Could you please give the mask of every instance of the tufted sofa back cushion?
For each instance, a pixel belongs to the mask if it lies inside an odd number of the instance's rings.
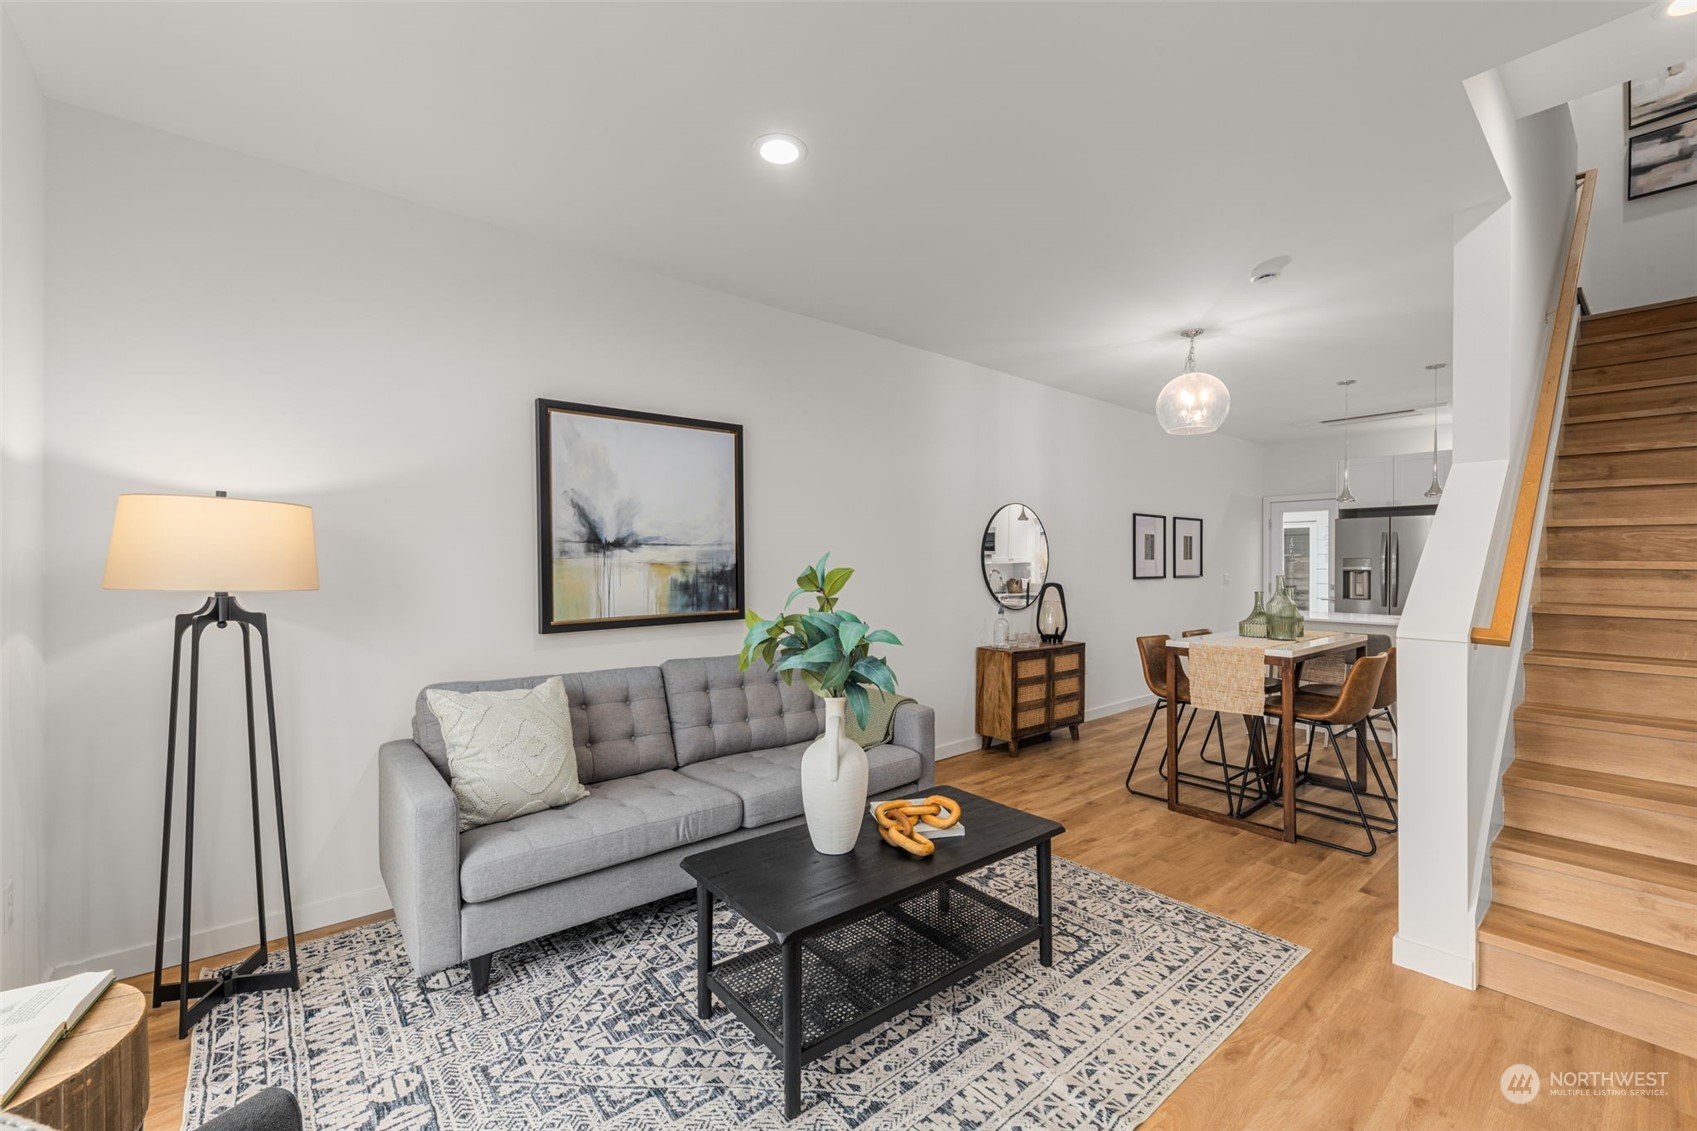
[[[811,740],[823,732],[824,704],[799,678],[789,687],[773,672],[757,663],[746,672],[739,671],[736,655],[701,659],[670,660],[661,666],[679,766],[753,750],[776,748]]]
[[[663,678],[658,667],[638,667],[561,675],[566,688],[580,780],[584,785],[677,766]],[[448,777],[447,753],[439,723],[424,694],[433,688],[462,692],[493,691],[533,688],[551,676],[538,675],[507,679],[438,683],[421,690],[417,699],[413,724],[414,739],[444,776]]]

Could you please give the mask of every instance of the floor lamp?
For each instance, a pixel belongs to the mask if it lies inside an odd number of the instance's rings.
[[[197,611],[175,616],[158,911],[152,1006],[175,1000],[179,1004],[178,1036],[183,1039],[205,1011],[239,993],[276,988],[298,989],[298,966],[287,858],[267,618],[244,609],[231,594],[238,591],[316,590],[318,582],[311,507],[228,497],[221,491],[212,496],[128,494],[119,496],[103,583],[106,589],[186,591],[211,594]],[[204,980],[190,978],[191,911],[201,639],[208,626],[226,627],[233,622],[241,627],[259,945],[245,960]],[[287,970],[258,972],[267,962],[267,936],[261,839],[259,755],[256,740],[253,641],[256,636],[260,651],[289,961]],[[163,984],[167,902],[184,635],[190,638],[184,766],[181,967],[176,984]]]

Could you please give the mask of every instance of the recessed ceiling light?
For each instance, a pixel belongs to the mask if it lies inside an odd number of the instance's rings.
[[[799,138],[783,134],[767,134],[755,140],[755,150],[762,159],[775,165],[786,165],[795,163],[805,156],[806,148]]]
[[[1666,15],[1673,17],[1679,17],[1697,13],[1697,0],[1671,0],[1665,10]]]

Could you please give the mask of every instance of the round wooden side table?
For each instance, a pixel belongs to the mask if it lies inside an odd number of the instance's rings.
[[[146,996],[133,986],[116,982],[49,1054],[5,1109],[10,1113],[62,1131],[136,1131],[141,1128],[149,1100]]]

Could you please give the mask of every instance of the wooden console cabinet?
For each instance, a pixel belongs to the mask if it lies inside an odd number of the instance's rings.
[[[1084,713],[1085,685],[1085,645],[1081,641],[1010,648],[980,647],[977,651],[976,678],[976,728],[986,749],[996,740],[1005,741],[1011,753],[1018,754],[1020,742],[1066,726],[1076,742]]]

